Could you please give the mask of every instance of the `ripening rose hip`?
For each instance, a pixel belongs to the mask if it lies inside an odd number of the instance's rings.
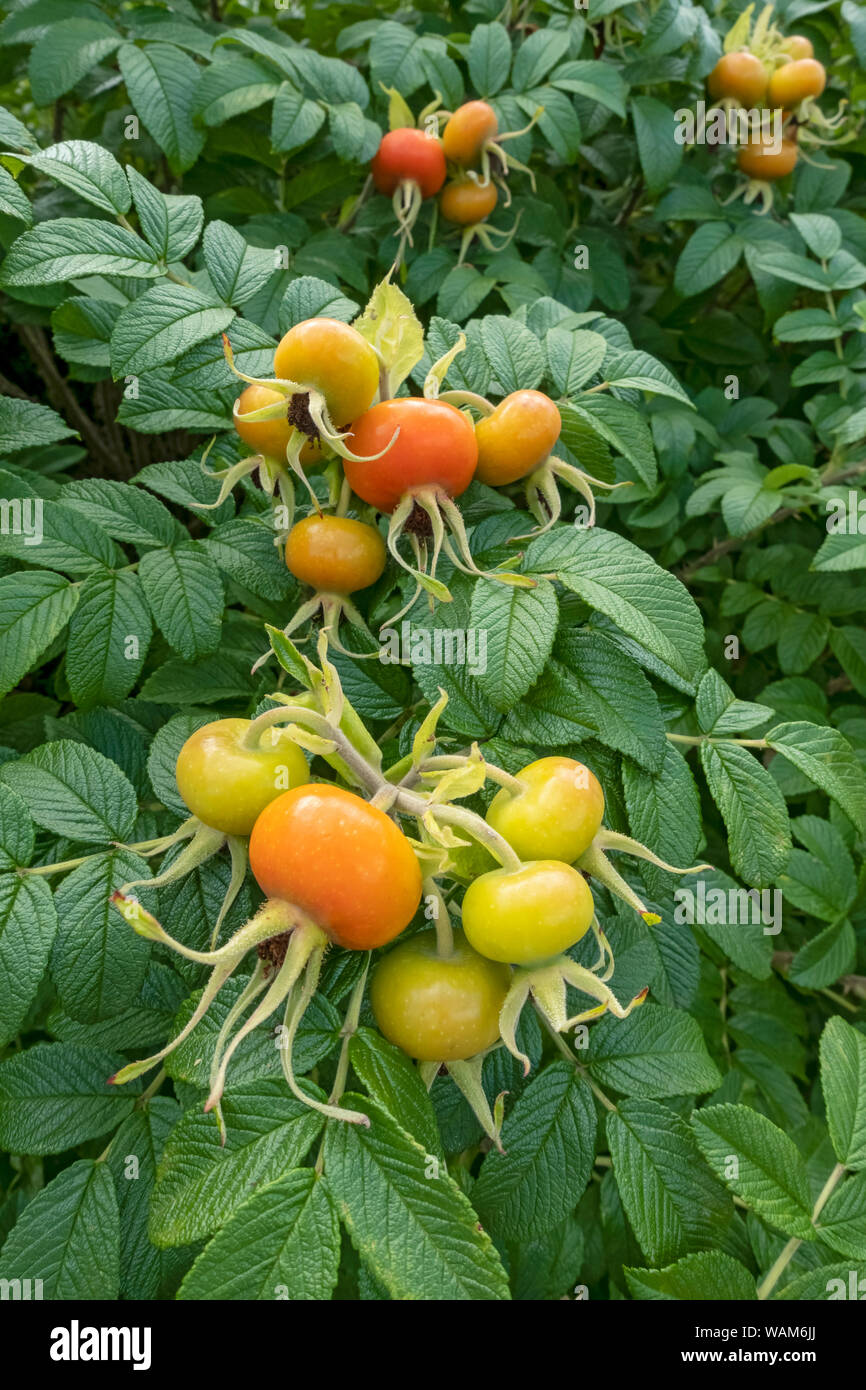
[[[309,772],[303,753],[296,745],[272,729],[264,730],[256,748],[248,748],[244,742],[251,725],[251,720],[235,718],[214,721],[195,731],[181,747],[176,766],[176,779],[179,792],[190,811],[211,828],[236,837],[249,835],[259,815],[266,805],[288,789],[308,780]]]
[[[380,578],[385,568],[387,554],[385,544],[380,534],[374,527],[353,519],[329,515],[312,515],[294,524],[286,542],[285,557],[287,567],[298,580],[318,590],[347,595],[370,586]]]
[[[250,867],[262,891],[270,899],[291,902],[305,912],[334,942],[348,949],[365,950],[386,944],[400,934],[413,918],[421,900],[422,878],[418,861],[406,836],[386,814],[357,795],[330,783],[308,784],[294,788],[273,800],[255,821],[249,844]]]
[[[506,839],[522,860],[555,859],[572,864],[587,850],[602,823],[605,801],[601,785],[589,768],[574,759],[552,755],[530,763],[517,774],[517,780],[526,788],[518,794],[505,787],[496,794],[487,811],[487,822]]]

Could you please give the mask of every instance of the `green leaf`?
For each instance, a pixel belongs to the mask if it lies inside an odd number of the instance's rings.
[[[31,206],[26,194],[8,171],[0,166],[0,215],[20,221],[28,228],[32,225],[33,218]]]
[[[647,187],[651,193],[656,194],[666,189],[678,170],[683,159],[684,147],[675,137],[677,123],[673,110],[667,105],[649,96],[637,96],[632,98],[632,109],[638,152]]]
[[[429,1153],[441,1155],[442,1146],[435,1114],[429,1095],[414,1064],[402,1051],[370,1029],[362,1028],[351,1039],[349,1048],[352,1067],[373,1099],[386,1109]]]
[[[866,695],[866,633],[860,628],[852,626],[833,627],[830,631],[830,645],[834,655],[851,681],[854,688],[860,695]]]
[[[133,233],[107,222],[80,218],[59,218],[38,224],[15,239],[3,263],[0,280],[5,286],[22,287],[54,284],[84,276],[109,275],[137,278],[157,278],[161,273],[154,250]]]
[[[195,1108],[188,1110],[168,1137],[157,1171],[157,1183],[151,1203],[150,1238],[160,1248],[189,1244],[218,1230],[257,1188],[273,1182],[301,1163],[322,1127],[321,1116],[289,1095],[282,1076],[276,1079],[229,1086],[222,1103],[226,1132],[225,1146],[221,1145],[216,1117]]]
[[[844,1181],[831,1195],[823,1209],[816,1227],[820,1239],[840,1253],[858,1260],[866,1260],[866,1170]]]
[[[786,865],[791,847],[789,820],[784,798],[772,776],[748,749],[728,741],[700,743],[700,757],[710,792],[720,811],[728,832],[730,856],[735,872],[748,883],[760,887],[771,884]]]
[[[499,710],[506,711],[519,701],[540,674],[550,653],[558,624],[559,610],[555,590],[549,582],[542,581],[532,590],[481,579],[473,589],[470,624],[485,637],[484,668],[479,667],[476,673],[480,687]]]
[[[79,598],[78,590],[68,581],[55,573],[25,571],[0,577],[0,693],[5,694],[14,687],[36,662],[41,653],[51,644],[69,620]]]
[[[258,1190],[239,1208],[196,1261],[182,1283],[177,1297],[181,1300],[330,1300],[338,1277],[340,1250],[339,1224],[326,1181],[308,1168],[293,1170],[274,1183]]]
[[[773,717],[774,711],[768,706],[750,701],[739,700],[717,671],[710,669],[704,674],[697,691],[695,710],[701,730],[716,737],[731,736],[741,734],[764,724]]]
[[[203,239],[203,251],[210,279],[219,297],[230,305],[242,305],[254,296],[267,282],[277,268],[274,251],[249,245],[238,231],[225,222],[211,221],[206,227]]]
[[[664,1265],[684,1254],[716,1246],[734,1216],[733,1204],[721,1184],[706,1169],[689,1125],[668,1106],[649,1100],[623,1100],[607,1117],[607,1133],[614,1171],[622,1202],[642,1249],[651,1265]]]
[[[75,511],[49,499],[41,504],[41,527],[38,546],[32,546],[33,534],[31,529],[23,526],[12,532],[0,535],[0,552],[44,568],[55,568],[75,574],[85,574],[101,566],[112,568],[121,561],[121,553],[101,529]]]
[[[487,97],[494,95],[508,80],[512,57],[511,44],[508,32],[502,24],[496,23],[474,25],[472,30],[467,55],[469,74],[473,84],[480,96]]]
[[[565,671],[580,719],[603,743],[632,758],[650,771],[659,770],[665,757],[666,742],[661,712],[652,687],[636,663],[609,639],[600,633],[564,630],[553,649],[557,666]]]
[[[120,1294],[127,1300],[156,1300],[159,1296],[165,1279],[172,1274],[172,1256],[158,1250],[150,1241],[148,1235],[149,1204],[155,1181],[156,1167],[169,1133],[182,1114],[176,1102],[164,1096],[155,1096],[142,1108],[131,1113],[117,1131],[106,1159],[106,1165],[113,1175],[120,1216]]]
[[[116,1015],[135,1003],[142,987],[150,955],[150,943],[127,928],[119,927],[119,917],[110,895],[130,880],[151,877],[147,862],[127,850],[113,850],[89,858],[65,877],[57,888],[54,901],[60,925],[54,944],[51,972],[64,1011],[78,1021],[93,1022]]]
[[[551,84],[584,97],[624,119],[626,115],[626,100],[628,89],[618,69],[612,65],[592,60],[567,61],[553,72],[550,79]]]
[[[38,445],[48,445],[76,434],[55,411],[48,407],[30,401],[0,396],[0,453],[5,455]]]
[[[359,312],[359,304],[345,296],[331,283],[314,276],[301,276],[289,284],[280,306],[280,331],[285,332],[310,317],[324,317],[336,319],[349,324]]]
[[[28,69],[33,98],[38,106],[46,106],[72,89],[94,67],[121,45],[122,37],[110,25],[85,17],[71,17],[51,24],[49,31],[41,37],[31,50]]]
[[[0,782],[0,872],[28,865],[33,855],[35,844],[35,830],[25,802],[10,788]]]
[[[603,335],[586,330],[555,327],[549,330],[544,339],[544,346],[547,358],[549,376],[557,390],[566,395],[573,395],[597,374],[607,354],[609,345]]]
[[[0,878],[0,1047],[4,1047],[14,1039],[25,1020],[43,977],[48,961],[57,925],[57,916],[50,889],[44,879],[1,873]],[[18,803],[27,818],[26,808],[8,787],[0,785],[0,813],[5,831],[10,804]],[[21,829],[30,824],[25,818]]]
[[[537,338],[528,328],[505,316],[485,316],[480,323],[480,345],[495,378],[505,394],[518,390],[535,388],[541,381],[544,373],[544,358],[541,346]]]
[[[127,43],[119,50],[118,61],[132,105],[153,139],[164,153],[173,172],[182,173],[195,163],[205,144],[205,133],[193,123],[194,106],[201,69],[190,56],[173,44],[154,42],[142,48]]]
[[[84,140],[68,140],[47,147],[34,154],[20,156],[22,161],[113,217],[128,212],[130,205],[130,191],[123,169],[111,153],[101,145]]]
[[[62,356],[72,362],[101,367],[108,367],[110,359],[109,345],[112,328],[120,311],[119,305],[77,296],[66,300],[52,312],[51,319],[55,349]]]
[[[686,589],[668,572],[660,568],[646,553],[620,535],[597,528],[582,530],[561,526],[534,541],[527,549],[524,566],[527,573],[554,573],[565,586],[611,619],[619,628],[665,662],[690,685],[707,665],[703,650],[703,626],[697,607]]]
[[[149,549],[155,546],[170,545],[186,535],[165,506],[146,492],[113,480],[97,478],[75,479],[63,487],[63,504],[80,513],[118,540]]]
[[[837,223],[828,215],[813,213],[792,213],[790,219],[806,243],[809,249],[818,259],[829,260],[840,250],[842,243],[842,233]]]
[[[719,1251],[710,1251],[690,1254],[663,1269],[653,1270],[625,1268],[624,1273],[632,1296],[639,1300],[714,1301],[724,1300],[753,1301],[756,1297],[755,1280],[742,1263]]]
[[[641,480],[648,488],[655,485],[657,474],[657,461],[649,426],[636,408],[627,402],[603,395],[584,394],[571,406],[560,407],[563,420],[563,441],[569,448],[573,447],[571,432],[573,424],[589,428],[631,463]],[[574,448],[579,462],[584,463],[579,444]],[[593,459],[586,460],[587,471],[592,472]],[[606,479],[603,472],[600,477]]]
[[[656,771],[649,771],[626,758],[622,764],[623,787],[631,831],[638,840],[650,846],[659,857],[683,867],[695,862],[701,845],[701,817],[698,791],[688,763],[665,738],[662,764]]]
[[[555,1060],[530,1082],[507,1117],[502,1132],[503,1154],[490,1150],[472,1192],[472,1200],[483,1220],[499,1240],[519,1242],[545,1233],[560,1223],[577,1204],[589,1180],[595,1153],[596,1123],[595,1106],[589,1086],[569,1062]]]
[[[315,136],[325,121],[325,112],[319,104],[307,98],[288,83],[283,83],[277,92],[273,104],[271,134],[271,143],[274,150],[283,153],[290,154],[301,148]]]
[[[252,110],[275,97],[280,87],[279,78],[263,64],[235,54],[221,54],[218,49],[214,60],[199,78],[195,93],[195,111],[207,126],[218,126],[235,117]],[[243,35],[244,30],[235,30],[233,35]]]
[[[862,833],[866,830],[866,776],[850,743],[841,733],[828,727],[797,721],[774,726],[766,735],[767,743],[836,802]]]
[[[702,293],[724,278],[737,264],[743,251],[744,243],[728,224],[723,222],[708,222],[698,228],[693,234],[680,255],[674,274],[674,286],[678,294],[685,298]]]
[[[793,1141],[767,1118],[743,1105],[722,1104],[706,1107],[693,1113],[691,1120],[701,1150],[720,1179],[753,1210],[775,1228],[802,1240],[814,1240],[815,1230],[811,1221],[811,1202],[805,1165]]]
[[[133,787],[118,766],[96,750],[71,739],[61,739],[41,746],[2,768],[2,779],[25,800],[33,820],[39,825],[71,840],[106,844],[129,839],[137,811],[137,801]]]
[[[622,1021],[607,1015],[591,1029],[587,1061],[592,1077],[603,1087],[609,1087],[626,1095],[649,1099],[696,1094],[713,1090],[720,1082],[718,1070],[710,1058],[698,1022],[685,1012],[653,1004],[645,1004]]]
[[[790,1280],[774,1293],[774,1300],[813,1301],[860,1300],[866,1287],[866,1264],[853,1262],[849,1259],[844,1262],[824,1264],[809,1270]]]
[[[866,1037],[839,1016],[830,1019],[825,1027],[820,1040],[821,1083],[827,1111],[827,1122],[834,1151],[840,1163],[851,1169],[866,1169]]]
[[[570,36],[567,31],[541,28],[529,36],[518,48],[514,60],[512,76],[512,84],[515,91],[524,92],[540,83],[550,70],[566,56],[570,46]]]
[[[156,625],[173,648],[189,661],[214,650],[219,642],[224,601],[222,582],[213,562],[202,547],[194,542],[171,549],[154,550],[143,556],[139,568],[139,576]]]
[[[676,399],[691,405],[691,399],[668,370],[650,354],[640,351],[631,351],[610,356],[605,367],[605,376],[609,384],[620,389],[630,388]]]
[[[430,1156],[379,1105],[349,1093],[343,1097],[342,1104],[370,1115],[370,1129],[352,1123],[329,1126],[325,1139],[325,1168],[340,1215],[366,1265],[395,1300],[508,1300],[508,1282],[490,1238],[480,1230],[475,1212],[442,1163]]]
[[[119,1089],[108,1085],[108,1078],[122,1066],[125,1059],[92,1047],[63,1043],[39,1043],[0,1062],[0,1146],[15,1153],[38,1155],[61,1153],[90,1139],[97,1139],[112,1131],[132,1109],[140,1085],[135,1081]]]
[[[105,1164],[83,1159],[70,1164],[39,1191],[23,1211],[0,1253],[0,1281],[19,1280],[32,1290],[32,1280],[42,1280],[41,1292],[21,1295],[59,1301],[99,1300],[112,1301],[118,1299],[120,1282],[120,1224],[118,1206],[111,1174]]]
[[[139,219],[143,236],[161,259],[168,264],[182,260],[197,243],[203,225],[204,211],[201,199],[193,195],[165,195],[131,166],[126,171]]]
[[[165,283],[150,289],[129,304],[120,314],[111,335],[111,366],[115,380],[127,374],[139,374],[174,361],[195,345],[224,331],[234,318],[234,311],[226,305],[217,303],[193,288]]]
[[[71,620],[67,653],[66,672],[73,698],[80,707],[112,703],[128,695],[140,673],[146,657],[152,630],[150,613],[137,576],[127,571],[90,574],[80,588],[80,600]]]

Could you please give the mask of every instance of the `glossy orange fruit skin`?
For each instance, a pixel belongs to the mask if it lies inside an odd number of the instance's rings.
[[[378,190],[387,195],[392,195],[401,182],[410,181],[417,184],[424,199],[433,196],[441,189],[446,177],[446,162],[441,141],[436,136],[429,136],[422,130],[414,128],[400,128],[387,133],[383,138],[378,151],[371,163],[373,181]]]
[[[707,79],[708,91],[713,98],[731,97],[744,107],[759,106],[767,93],[768,77],[763,65],[755,55],[743,51],[724,54],[719,60]]]
[[[822,64],[813,58],[803,58],[788,63],[776,70],[771,77],[768,90],[768,103],[775,108],[781,107],[788,108],[795,107],[808,97],[817,97],[821,95],[826,85],[826,71]]]
[[[370,1001],[380,1032],[409,1056],[422,1061],[450,1061],[470,1058],[494,1045],[500,1037],[499,1016],[509,986],[510,972],[506,966],[489,960],[475,952],[460,932],[455,933],[453,953],[447,957],[438,955],[436,933],[427,930],[398,945],[378,964],[371,980]]]
[[[478,450],[474,427],[466,416],[449,403],[415,397],[406,397],[378,403],[355,421],[347,442],[353,453],[363,456],[361,462],[344,459],[345,475],[357,496],[383,512],[392,512],[409,489],[431,486],[441,487],[452,497],[458,497],[469,485],[475,472]],[[399,434],[390,449],[379,458],[368,457],[385,448],[399,427]]]
[[[250,719],[219,719],[198,729],[183,744],[176,765],[176,780],[180,795],[192,813],[211,828],[236,836],[249,835],[259,815],[266,805],[292,787],[305,783],[309,776],[306,760],[297,745],[279,738],[274,730],[266,730],[257,749],[244,748],[242,741],[250,726]]]
[[[385,544],[379,532],[373,527],[355,519],[326,515],[312,515],[293,525],[286,542],[285,557],[287,567],[297,579],[315,589],[340,594],[349,594],[375,583],[384,571],[387,555]]]
[[[528,475],[549,455],[561,432],[561,419],[559,411],[551,399],[539,391],[528,389],[514,392],[504,398],[490,415],[478,421],[475,428],[478,449],[477,480],[492,486],[507,485]]]
[[[247,387],[234,404],[234,422],[236,431],[242,440],[263,456],[284,463],[286,459],[286,450],[295,432],[285,415],[262,421],[241,421],[236,416],[270,405],[281,404],[286,413],[288,408],[287,398],[280,392],[254,384]],[[320,441],[306,439],[301,448],[300,462],[308,469],[322,463],[324,458]]]
[[[469,225],[484,221],[495,209],[498,199],[497,187],[491,182],[481,185],[467,178],[453,181],[446,186],[441,194],[440,207],[442,215],[446,220],[459,225]]]
[[[355,794],[329,783],[303,785],[283,794],[267,806],[254,825],[249,846],[250,868],[267,898],[291,902],[308,914],[334,942],[348,949],[365,950],[381,946],[397,937],[411,921],[421,901],[422,873],[410,843],[396,824],[383,812]]]
[[[374,399],[379,383],[379,363],[374,349],[354,327],[337,320],[322,318],[313,318],[297,324],[285,334],[275,350],[274,363],[275,376],[318,390],[324,396],[333,425],[345,425],[366,409]]]
[[[787,53],[795,60],[815,57],[813,43],[804,35],[792,35],[787,38],[782,46],[783,51]]]
[[[498,132],[498,118],[488,103],[480,100],[473,100],[460,106],[449,119],[442,134],[442,144],[446,158],[464,165],[472,163],[478,156],[485,142],[493,138]]]
[[[234,426],[240,438],[252,448],[270,458],[285,461],[286,450],[294,430],[287,417],[288,401],[281,392],[259,385],[251,384],[246,387],[234,404]],[[283,407],[283,415],[271,419],[258,421],[245,421],[238,419],[238,415],[278,404]]]
[[[796,165],[798,154],[797,143],[782,138],[780,151],[774,152],[769,143],[752,142],[739,150],[737,160],[739,168],[749,177],[770,182],[778,180],[791,173]]]

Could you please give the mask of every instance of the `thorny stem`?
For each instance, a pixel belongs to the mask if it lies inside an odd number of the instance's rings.
[[[765,1301],[772,1291],[802,1242],[802,1238],[792,1237],[786,1245],[773,1265],[758,1290],[757,1297],[759,1301]],[[833,1169],[815,1203],[811,1216],[812,1224],[816,1222],[827,1201],[846,1171],[845,1165],[839,1163]]]

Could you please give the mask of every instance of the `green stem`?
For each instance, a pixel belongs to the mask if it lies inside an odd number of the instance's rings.
[[[757,1297],[760,1302],[767,1299],[802,1242],[801,1238],[794,1237],[788,1242],[771,1268],[758,1290]],[[831,1194],[846,1171],[845,1165],[840,1163],[834,1167],[816,1201],[810,1220],[815,1223]]]
[[[349,1047],[352,1037],[357,1031],[359,1024],[361,1007],[370,963],[370,952],[367,952],[364,970],[353,988],[342,1029],[341,1030],[342,1044],[335,1078],[328,1103],[335,1106],[345,1091],[349,1067]]]
[[[697,735],[691,735],[677,734],[668,732],[666,736],[669,741],[686,745],[696,746],[705,743],[731,743],[741,746],[767,749],[769,745],[766,739],[714,738],[707,734]]]
[[[447,959],[453,956],[454,952],[453,930],[449,911],[443,895],[434,878],[430,877],[424,879],[423,886],[423,894],[427,897],[432,897],[436,901],[437,911],[434,920],[437,939],[437,952],[440,957]]]
[[[135,1102],[134,1109],[143,1109],[152,1097],[157,1094],[166,1079],[167,1075],[165,1068],[161,1068],[148,1086],[139,1096]]]

